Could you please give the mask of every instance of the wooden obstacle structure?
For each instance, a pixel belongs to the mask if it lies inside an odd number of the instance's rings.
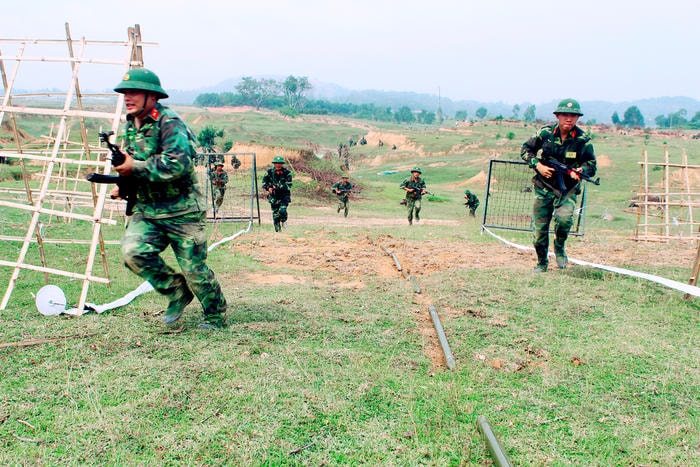
[[[22,271],[43,272],[47,284],[51,274],[83,282],[77,309],[83,311],[90,282],[109,283],[103,228],[117,223],[113,215],[115,203],[107,200],[109,185],[96,186],[84,180],[87,172],[109,173],[111,169],[107,149],[99,142],[98,131],[118,131],[124,105],[123,95],[115,93],[83,93],[79,76],[99,76],[103,90],[118,82],[121,76],[130,69],[144,66],[142,47],[149,44],[142,42],[140,26],[129,27],[126,41],[96,41],[72,38],[69,25],[65,24],[66,39],[0,39],[0,74],[3,93],[0,97],[0,160],[3,168],[20,168],[25,190],[0,190],[0,204],[5,212],[11,212],[13,226],[1,225],[0,235],[7,246],[0,255],[0,267],[10,268],[11,272],[0,309],[6,308]],[[38,76],[50,77],[51,84],[64,78],[66,87],[56,91],[26,91],[33,85],[28,83]],[[68,258],[55,246],[67,243],[86,246],[80,252],[81,264]],[[99,251],[102,261],[102,274],[97,274],[92,271]],[[46,228],[61,222],[72,225],[68,228]],[[23,235],[17,235],[17,225],[22,225]],[[102,215],[105,210],[110,212],[109,218]]]
[[[664,146],[664,158],[662,162],[649,162],[647,150],[643,150],[640,175],[640,189],[631,205],[637,208],[637,221],[634,239],[640,241],[656,241],[667,242],[671,240],[700,240],[700,192],[697,188],[700,181],[700,165],[688,165],[688,156],[683,150],[680,163],[671,163],[668,148]]]

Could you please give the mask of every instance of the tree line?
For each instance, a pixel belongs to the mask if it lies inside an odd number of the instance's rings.
[[[193,104],[203,107],[252,106],[257,110],[264,108],[278,111],[284,115],[295,116],[302,114],[335,115],[386,122],[434,124],[443,122],[444,117],[440,108],[435,112],[422,109],[416,110],[404,105],[397,109],[371,104],[338,103],[320,99],[316,100],[307,98],[312,86],[307,77],[290,75],[286,79],[279,81],[272,79],[256,79],[246,75],[235,87],[235,92],[204,93],[197,96]],[[700,129],[700,110],[689,120],[685,108],[666,115],[658,115],[654,122],[658,128],[679,128]],[[627,128],[644,128],[646,124],[644,117],[637,106],[630,106],[620,117],[617,111],[612,114],[611,119],[613,126]],[[536,106],[529,105],[520,116],[522,108],[517,104],[513,106],[511,119],[536,123]],[[485,107],[479,107],[471,118],[466,110],[455,111],[454,118],[459,121],[474,121],[487,119],[488,111]],[[501,114],[492,119],[499,120],[505,119]],[[597,123],[590,120],[587,124]]]

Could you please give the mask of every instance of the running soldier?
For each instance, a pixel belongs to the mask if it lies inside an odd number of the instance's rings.
[[[121,241],[121,249],[125,264],[133,272],[150,283],[154,289],[170,300],[162,320],[167,324],[174,324],[181,316],[185,308],[196,296],[202,304],[204,319],[198,327],[206,330],[224,328],[227,304],[214,273],[206,264],[207,250],[205,223],[206,204],[194,170],[196,139],[185,123],[174,111],[157,101],[168,97],[155,73],[143,68],[135,68],[127,72],[113,91],[123,94],[127,113],[124,141],[125,161],[114,169],[122,176],[134,177],[137,182],[137,195],[133,214],[129,219],[124,236]],[[172,249],[182,272],[177,272],[159,256],[169,245]],[[116,186],[111,192],[111,196],[118,197],[119,191]]]
[[[411,176],[403,180],[399,187],[406,191],[405,202],[407,208],[409,225],[413,225],[414,217],[416,222],[420,222],[421,201],[422,195],[427,193],[425,181],[419,176],[422,174],[422,170],[418,167],[414,167],[411,171]]]
[[[565,249],[565,243],[573,223],[573,217],[580,188],[580,173],[591,177],[595,175],[597,168],[596,159],[590,136],[575,124],[583,114],[577,101],[573,99],[563,99],[553,112],[557,120],[557,124],[542,127],[537,133],[522,145],[521,157],[535,172],[533,179],[535,198],[533,208],[533,216],[534,226],[533,243],[538,259],[534,272],[546,272],[548,267],[549,227],[554,216],[554,252],[558,268],[563,269],[569,264]],[[573,169],[566,174],[562,180],[565,190],[557,182],[557,171],[546,163],[553,159],[560,162]]]
[[[342,175],[342,180],[335,182],[332,186],[332,192],[337,195],[338,201],[337,213],[344,212],[344,217],[347,217],[349,209],[348,202],[349,204],[349,194],[352,190],[353,186],[349,181],[349,177],[346,175]]]
[[[286,222],[288,218],[287,207],[291,201],[292,174],[290,170],[284,167],[285,161],[283,157],[278,155],[272,159],[273,167],[269,168],[263,177],[262,182],[263,189],[268,192],[268,200],[271,206],[274,228],[276,232],[280,232],[283,226],[286,226]]]

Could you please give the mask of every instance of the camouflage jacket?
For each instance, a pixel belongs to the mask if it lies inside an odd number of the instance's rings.
[[[195,138],[182,119],[172,110],[157,102],[150,114],[145,118],[141,127],[136,129],[132,115],[127,116],[124,139],[124,148],[134,159],[132,175],[137,180],[137,199],[134,209],[145,217],[155,219],[173,217],[204,210],[205,205],[204,198],[198,184],[194,169],[195,145]]]
[[[226,186],[229,180],[228,174],[225,171],[219,172],[215,171],[210,171],[209,177],[211,182],[214,186],[222,188]]]
[[[281,173],[275,172],[275,168],[271,166],[266,172],[262,179],[262,187],[266,191],[274,187],[273,198],[280,199],[286,196],[290,196],[290,190],[292,186],[292,174],[290,170],[285,167],[282,167]]]
[[[353,187],[349,181],[344,183],[342,181],[338,181],[332,185],[331,189],[336,193],[338,197],[346,198]]]
[[[479,206],[480,202],[477,196],[472,193],[469,193],[465,195],[465,200],[466,200],[465,204],[469,207],[475,209]]]
[[[426,190],[426,184],[424,180],[420,177],[416,180],[410,177],[403,180],[400,186],[401,189],[405,187],[414,189],[413,193],[407,191],[405,196],[407,199],[418,200],[422,199],[422,190]]]
[[[549,159],[554,159],[573,168],[581,168],[583,173],[591,177],[595,175],[597,167],[594,151],[590,136],[577,126],[571,130],[569,137],[562,141],[558,125],[549,125],[541,128],[536,135],[527,140],[521,147],[521,157],[533,170],[538,162],[544,162]],[[547,186],[551,188],[551,179],[546,179],[537,172],[533,179],[534,184],[540,187]],[[565,177],[568,190],[579,182],[569,177]],[[541,155],[537,153],[541,150]]]

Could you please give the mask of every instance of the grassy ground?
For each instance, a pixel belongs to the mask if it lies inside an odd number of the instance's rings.
[[[353,178],[365,186],[346,220],[337,216],[331,203],[312,198],[293,200],[288,230],[274,235],[264,210],[264,224],[211,252],[210,261],[230,303],[230,327],[220,332],[197,332],[200,309],[190,304],[179,329],[167,330],[159,321],[165,302],[154,293],[143,295],[130,304],[102,314],[88,313],[81,317],[44,317],[36,311],[32,296],[44,283],[40,274],[23,273],[7,309],[0,311],[0,464],[7,465],[123,464],[254,465],[487,465],[492,461],[476,427],[477,416],[487,417],[514,465],[695,465],[700,463],[700,367],[698,303],[659,285],[580,266],[533,276],[534,257],[481,234],[478,222],[466,217],[457,183],[479,174],[489,156],[511,158],[532,128],[506,130],[491,124],[467,135],[404,129],[415,148],[374,154],[376,147],[353,153]],[[616,164],[601,168],[602,185],[591,194],[587,237],[570,241],[572,257],[645,271],[685,282],[696,251],[696,244],[639,244],[628,239],[636,217],[623,211],[640,173],[637,164],[645,138],[622,136],[596,139],[597,153],[608,155]],[[425,202],[424,221],[410,229],[398,204],[403,168],[421,164],[430,187],[443,201]],[[108,246],[112,287],[92,286],[89,301],[106,304],[136,287],[141,281],[120,267],[118,247]],[[437,308],[457,365],[448,371],[427,310],[431,305]],[[417,279],[419,294],[381,247],[395,253],[403,268]],[[54,280],[73,301],[80,290],[75,282]],[[81,255],[67,245],[60,250],[66,262],[79,264]],[[239,231],[241,225],[221,224],[214,239]],[[671,147],[697,151],[694,140],[668,142]],[[526,245],[527,235],[514,233],[507,238]],[[652,140],[646,147],[658,154],[663,142]],[[3,224],[21,221],[4,212]],[[317,134],[334,134],[336,123]],[[599,219],[604,212],[614,215],[612,222]],[[446,150],[465,143],[463,151]],[[118,239],[119,228],[107,232]],[[514,130],[513,141],[502,136]]]

